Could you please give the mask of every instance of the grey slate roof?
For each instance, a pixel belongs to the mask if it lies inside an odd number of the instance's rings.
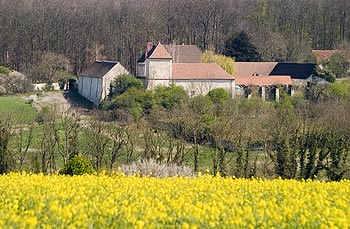
[[[156,45],[153,45],[149,52],[147,53],[147,57],[146,57],[146,53],[144,52],[141,57],[136,61],[138,62],[143,62],[147,59],[146,58],[149,58],[152,54],[156,47]]]
[[[292,79],[307,79],[312,75],[314,75],[315,71],[316,64],[312,63],[278,63],[275,67],[270,74],[270,76],[277,75],[287,75],[291,76]]]
[[[78,75],[88,77],[101,78],[108,72],[116,65],[118,64],[118,62],[110,61],[96,61],[90,66],[86,69],[80,74]]]

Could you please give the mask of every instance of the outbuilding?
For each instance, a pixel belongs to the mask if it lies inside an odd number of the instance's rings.
[[[78,77],[78,93],[92,102],[96,105],[99,105],[108,95],[110,91],[110,86],[113,81],[119,76],[123,74],[130,74],[119,62],[109,61],[96,61],[90,66],[81,73]]]

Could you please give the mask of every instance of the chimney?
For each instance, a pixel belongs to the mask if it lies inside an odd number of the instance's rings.
[[[145,54],[146,58],[149,52],[153,47],[153,42],[147,42],[146,50]]]

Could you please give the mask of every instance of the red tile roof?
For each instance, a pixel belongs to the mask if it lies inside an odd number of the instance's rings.
[[[235,76],[236,81],[235,82],[236,84],[241,85],[247,85],[245,86],[254,85],[290,85],[292,84],[292,80],[290,76]]]
[[[172,79],[197,80],[234,80],[234,77],[229,74],[221,68],[221,67],[214,63],[174,63],[172,66]]]
[[[339,51],[340,50],[312,50],[313,55],[316,57],[317,62],[320,62],[328,60],[331,56],[333,54]]]
[[[236,70],[236,74],[234,75],[243,76],[252,76],[258,74],[258,75],[267,76],[269,75],[277,64],[277,62],[235,62]]]
[[[158,44],[152,53],[148,58],[153,59],[171,59],[172,57],[170,55],[161,43],[159,42]]]

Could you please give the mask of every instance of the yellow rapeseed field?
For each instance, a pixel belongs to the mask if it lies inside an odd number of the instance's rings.
[[[67,176],[51,175],[10,174],[0,176],[0,228],[298,228],[348,228],[350,220],[350,181],[332,182],[315,182],[311,181],[242,179],[215,177],[204,175],[194,178],[186,178],[182,177],[161,179],[146,177],[127,177],[121,174],[108,176],[104,175]]]

